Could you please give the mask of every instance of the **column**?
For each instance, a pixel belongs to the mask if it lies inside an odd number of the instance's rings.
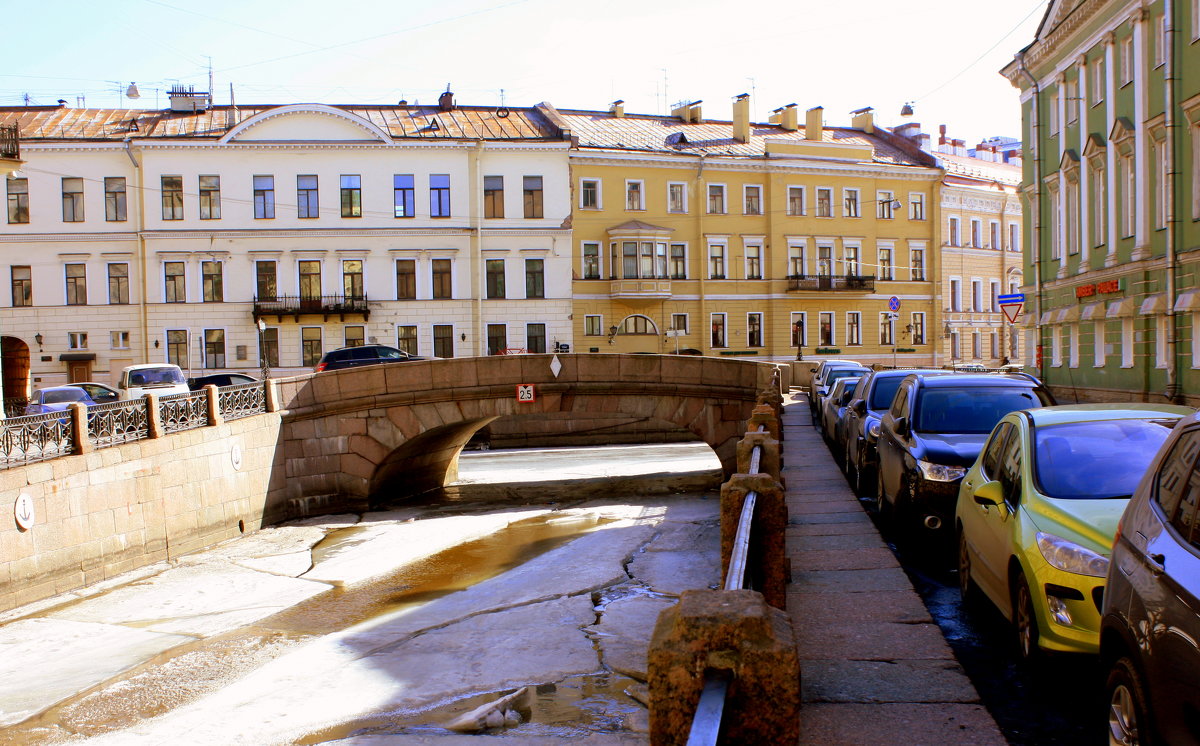
[[[1111,31],[1105,35],[1105,123],[1107,198],[1108,203],[1107,210],[1108,227],[1106,248],[1105,267],[1114,266],[1117,262],[1116,248],[1119,239],[1118,230],[1118,215],[1117,188],[1118,180],[1116,150],[1110,140],[1116,117],[1116,78],[1117,74],[1115,62],[1115,32]]]
[[[1149,217],[1147,206],[1149,199],[1150,169],[1144,125],[1148,108],[1148,95],[1149,49],[1148,36],[1150,23],[1149,12],[1139,8],[1132,15],[1134,55],[1134,72],[1133,79],[1135,108],[1134,117],[1135,136],[1134,147],[1137,176],[1136,180],[1135,217],[1135,243],[1132,259],[1139,260],[1149,256]]]

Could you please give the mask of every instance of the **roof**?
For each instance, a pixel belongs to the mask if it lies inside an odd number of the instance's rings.
[[[18,125],[21,141],[121,141],[125,139],[190,138],[218,139],[235,127],[258,115],[283,107],[275,105],[215,106],[197,113],[177,112],[167,109],[118,109],[72,108],[62,106],[0,107],[0,125]],[[562,133],[536,108],[456,107],[445,112],[437,106],[349,105],[327,107],[314,103],[314,107],[338,109],[368,121],[396,139],[445,140],[466,139],[502,140],[532,140],[559,139]]]
[[[1179,405],[1148,403],[1088,403],[1037,408],[1027,411],[1037,427],[1071,423],[1103,421],[1122,419],[1152,419],[1181,417],[1194,413],[1195,408]]]
[[[558,120],[583,149],[589,148],[656,153],[765,157],[767,138],[807,142],[804,125],[791,132],[775,124],[751,123],[749,140],[743,143],[733,138],[733,124],[729,121],[707,120],[699,122],[684,122],[673,116],[627,114],[619,117],[607,112],[579,110],[558,110]],[[930,158],[888,131],[878,127],[877,134],[869,134],[860,129],[825,126],[821,142],[871,146],[873,154],[871,162],[931,168],[934,164]]]
[[[948,373],[921,373],[915,374],[923,380],[923,385],[927,387],[946,388],[961,387],[965,384],[970,387],[989,387],[1028,388],[1042,385],[1030,376],[1014,374],[960,373],[950,372]]]
[[[937,153],[936,157],[949,175],[1000,183],[1009,186],[1019,186],[1022,178],[1022,168],[1012,164],[988,161],[976,158],[942,153]]]

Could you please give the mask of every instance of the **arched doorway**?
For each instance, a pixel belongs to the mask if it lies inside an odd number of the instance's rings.
[[[2,367],[2,396],[5,417],[23,414],[29,395],[30,352],[27,344],[17,337],[2,336],[0,340],[0,367]]]

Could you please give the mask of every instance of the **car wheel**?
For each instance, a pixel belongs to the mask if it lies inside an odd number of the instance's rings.
[[[1031,593],[1023,572],[1018,571],[1014,583],[1012,620],[1015,628],[1018,651],[1023,661],[1030,663],[1036,662],[1040,656],[1038,625]]]
[[[960,526],[958,533],[958,581],[961,600],[963,605],[974,604],[978,599],[979,591],[971,576],[971,569],[970,556],[966,538]]]
[[[1109,703],[1108,713],[1109,743],[1131,746],[1146,746],[1154,742],[1150,720],[1147,697],[1139,675],[1130,658],[1122,657],[1115,662],[1109,673],[1106,687]]]

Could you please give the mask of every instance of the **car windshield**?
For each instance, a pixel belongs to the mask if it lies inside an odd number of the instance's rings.
[[[893,376],[877,379],[869,403],[868,408],[874,410],[883,410],[888,408],[894,398],[895,394],[903,380],[903,376]]]
[[[1135,419],[1073,423],[1041,427],[1035,432],[1035,476],[1039,490],[1048,497],[1066,499],[1101,499],[1130,497],[1162,443],[1166,440],[1175,423],[1174,419]]]
[[[923,390],[918,400],[913,426],[914,431],[923,432],[967,434],[988,434],[1003,416],[1013,411],[1044,406],[1033,390],[1024,388],[965,386],[961,388],[942,387]]]
[[[831,385],[836,381],[843,378],[854,377],[861,377],[864,371],[858,368],[841,368],[830,371],[825,383]]]
[[[86,392],[81,389],[58,389],[58,390],[43,391],[43,403],[47,404],[66,403],[80,401],[86,398]]]
[[[186,384],[186,379],[180,369],[171,367],[143,369],[131,374],[131,382],[135,384]]]

